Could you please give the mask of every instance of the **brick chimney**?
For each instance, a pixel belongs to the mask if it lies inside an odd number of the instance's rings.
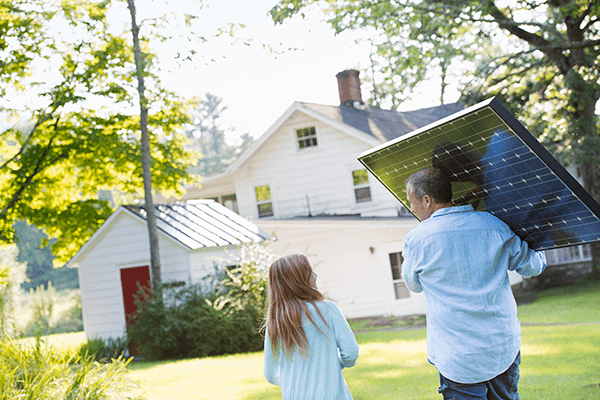
[[[359,76],[359,71],[352,69],[340,72],[336,75],[338,82],[340,101],[340,105],[351,107],[361,106],[364,104],[362,100]]]

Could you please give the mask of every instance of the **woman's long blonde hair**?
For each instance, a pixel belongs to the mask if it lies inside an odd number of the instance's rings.
[[[316,288],[315,281],[316,277],[306,256],[302,254],[292,254],[280,258],[271,264],[269,271],[268,288],[268,307],[265,324],[271,341],[273,353],[277,355],[277,349],[281,348],[286,356],[290,355],[292,351],[298,350],[304,357],[308,355],[308,343],[302,322],[302,317],[304,313],[323,335],[326,335],[315,323],[305,302],[312,304],[325,324],[329,327],[315,302],[325,300],[324,295]]]

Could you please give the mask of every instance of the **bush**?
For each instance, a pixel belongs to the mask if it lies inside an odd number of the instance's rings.
[[[38,286],[35,290],[30,289],[28,296],[24,296],[28,301],[24,303],[21,310],[20,329],[25,336],[40,336],[59,333],[79,332],[83,330],[82,307],[80,290],[67,290],[57,291],[50,281],[47,288],[42,285]]]
[[[42,284],[35,289],[30,289],[30,295],[29,299],[32,312],[32,323],[26,332],[26,335],[31,336],[38,335],[38,336],[50,334],[50,329],[53,310],[56,299],[56,290],[49,281],[47,289]]]
[[[235,307],[235,303],[224,297],[204,294],[200,284],[184,288],[163,288],[163,301],[158,300],[156,295],[138,303],[138,311],[134,317],[134,322],[128,329],[128,339],[146,360],[152,360],[193,357],[200,357],[261,350],[263,342],[258,330],[262,316],[259,311],[249,306],[244,308]]]
[[[87,340],[87,342],[81,345],[77,353],[81,359],[85,359],[89,357],[98,362],[106,362],[125,357],[128,346],[127,338],[110,338],[106,341],[99,338]]]
[[[73,291],[69,296],[68,303],[68,307],[60,314],[58,318],[50,328],[50,334],[78,332],[83,331],[82,307],[81,300],[81,295],[79,291]]]
[[[263,346],[263,339],[258,331],[263,318],[266,296],[266,268],[273,257],[266,251],[264,245],[248,245],[243,247],[237,265],[229,269],[223,269],[221,275],[222,279],[213,292],[205,293],[201,284],[176,288],[165,285],[160,289],[161,297],[155,293],[139,292],[136,299],[137,311],[132,317],[134,322],[128,328],[128,339],[146,360],[193,357],[201,357],[261,350]]]

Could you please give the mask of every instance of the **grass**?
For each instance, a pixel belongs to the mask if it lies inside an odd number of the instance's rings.
[[[426,320],[424,315],[408,315],[410,316],[396,317],[372,317],[353,319],[348,321],[354,333],[358,333],[372,331],[397,330],[400,328],[423,326]]]
[[[600,400],[600,282],[586,282],[564,288],[550,289],[539,294],[533,303],[519,306],[519,317],[522,322],[522,357],[520,387],[521,398],[529,400],[543,400],[561,398],[584,400]],[[437,393],[438,379],[437,370],[426,361],[425,329],[394,331],[377,319],[363,321],[352,321],[353,328],[363,332],[355,334],[360,345],[360,355],[357,366],[343,371],[355,400],[386,399],[440,400],[441,396]],[[151,362],[133,362],[128,365],[128,378],[139,386],[133,394],[149,400],[190,399],[281,399],[279,388],[268,383],[262,375],[263,353],[246,354],[175,361]],[[560,325],[527,325],[531,323]]]
[[[48,400],[81,399],[93,400],[110,399],[131,399],[132,384],[125,378],[127,361],[119,360],[104,364],[96,363],[91,357],[80,357],[73,351],[81,342],[81,336],[61,335],[60,340],[45,338],[41,341],[26,339],[14,339],[8,336],[0,338],[0,399],[43,399]]]
[[[87,341],[86,336],[84,332],[76,332],[74,333],[70,333],[50,335],[42,337],[43,342],[46,346],[50,346],[59,351],[64,352],[72,352],[77,350],[81,345]],[[36,341],[36,337],[28,337],[22,339],[23,341],[33,345]]]
[[[594,281],[590,280],[576,284],[558,288],[549,289],[537,294],[535,301],[533,303],[519,306],[518,311],[518,318],[523,324],[530,323],[577,323],[600,322],[600,281]]]

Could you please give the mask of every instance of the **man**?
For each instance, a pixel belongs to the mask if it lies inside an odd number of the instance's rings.
[[[440,375],[440,391],[445,400],[478,399],[498,400],[519,399],[517,388],[520,358],[520,324],[517,318],[516,303],[510,287],[508,271],[515,271],[525,277],[537,276],[546,268],[545,253],[533,251],[500,220],[487,212],[475,212],[471,205],[453,206],[451,181],[440,169],[426,168],[412,175],[406,182],[406,189],[412,211],[422,222],[404,238],[402,276],[408,288],[414,292],[424,292],[427,300],[427,337],[428,359],[437,369]]]

